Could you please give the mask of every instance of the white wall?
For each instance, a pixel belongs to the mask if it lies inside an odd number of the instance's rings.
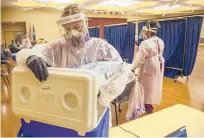
[[[2,18],[2,22],[14,22],[12,21],[19,22],[26,22],[26,29],[28,33],[29,28],[29,24],[34,25],[37,39],[42,38],[43,38],[48,41],[59,38],[60,36],[57,25],[56,24],[56,20],[58,20],[59,19],[62,12],[58,10],[45,8],[43,9],[36,9],[23,11],[25,10],[18,8],[2,8],[2,15],[1,13]],[[127,18],[127,21],[131,21],[142,20],[153,18],[158,18],[155,16],[135,16],[119,15],[103,14],[96,14],[85,12],[85,14],[87,17],[106,18]]]
[[[57,25],[56,24],[56,20],[60,18],[61,13],[60,11],[52,10],[45,10],[41,9],[29,10],[25,11],[21,9],[17,8],[3,8],[2,11],[2,22],[10,22],[14,21],[17,22],[22,21],[26,22],[26,29],[28,33],[29,26],[31,23],[31,28],[32,28],[34,24],[37,39],[42,38],[43,38],[46,40],[52,40],[60,37]]]

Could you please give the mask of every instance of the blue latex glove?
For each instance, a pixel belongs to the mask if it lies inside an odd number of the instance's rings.
[[[47,79],[48,75],[48,71],[46,62],[40,57],[34,56],[30,56],[27,60],[27,62],[26,63],[28,68],[33,72],[36,77],[40,82],[48,80]]]

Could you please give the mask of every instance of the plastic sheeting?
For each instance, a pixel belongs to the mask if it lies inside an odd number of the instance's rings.
[[[117,102],[119,99],[120,101],[127,100],[127,98],[129,98],[129,102],[128,109],[126,117],[127,117],[127,120],[132,120],[137,118],[142,114],[145,112],[144,101],[144,93],[143,88],[141,84],[139,84],[138,80],[128,67],[129,66],[125,63],[109,61],[104,61],[102,62],[95,62],[79,66],[78,69],[83,69],[93,71],[98,76],[99,84],[100,89],[99,87],[98,101],[101,105],[105,106],[109,106],[110,102],[116,98]],[[127,89],[130,91],[124,91],[128,86],[132,86]]]
[[[126,68],[126,67],[125,63],[110,61],[105,61],[101,62],[94,62],[87,64],[82,65],[76,68],[81,69],[83,69],[92,71],[96,73],[98,77],[99,81],[99,87],[103,87],[107,85],[112,81],[116,79],[124,73],[124,68]]]
[[[78,69],[83,69],[92,71],[97,75],[99,82],[99,90],[98,101],[102,104],[100,105],[108,106],[112,100],[122,93],[125,88],[127,83],[128,83],[128,79],[130,79],[129,75],[129,71],[127,67],[126,63],[114,61],[103,61],[101,62],[95,62],[79,66]]]

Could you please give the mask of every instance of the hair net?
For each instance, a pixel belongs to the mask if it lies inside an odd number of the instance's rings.
[[[159,22],[157,21],[148,21],[146,24],[146,26],[148,30],[148,31],[156,33],[158,29],[160,26]]]
[[[81,11],[78,5],[76,4],[70,4],[69,6],[65,7],[64,11],[61,16],[62,17],[64,17],[76,14],[81,13]]]

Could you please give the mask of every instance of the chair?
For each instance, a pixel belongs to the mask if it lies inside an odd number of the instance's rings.
[[[1,58],[1,77],[6,85],[7,87],[7,89],[10,84],[8,77],[8,76],[10,72],[10,66],[7,59],[3,59],[3,61]],[[5,67],[2,65],[5,65],[6,71],[5,73],[5,71],[3,67]]]
[[[123,58],[122,60],[124,60],[122,61],[128,63],[128,59]]]
[[[127,84],[125,89],[122,94],[121,94],[115,99],[111,102],[114,106],[115,112],[116,122],[117,127],[118,125],[118,112],[121,112],[122,110],[120,107],[121,103],[123,103],[129,100],[130,93],[135,83],[133,80],[132,82],[131,82],[128,84]],[[123,62],[128,63],[128,59],[124,58],[123,59],[122,58]],[[117,103],[119,103],[119,106],[117,110],[117,107]]]
[[[6,84],[6,85],[8,89],[8,85],[9,83],[9,86],[10,84],[8,77],[4,74],[1,74],[1,78],[3,78],[5,84]],[[6,83],[6,81],[6,79],[7,81]],[[8,84],[7,84],[7,83],[8,82],[8,83]]]
[[[8,72],[9,74],[10,72],[10,67],[9,60],[7,59],[1,59],[1,65],[5,65],[6,69]]]
[[[134,87],[135,83],[134,79],[133,81],[126,85],[126,87],[124,91],[123,90],[123,94],[122,92],[116,99],[113,100],[115,101],[112,101],[113,106],[114,104],[115,112],[116,120],[116,124],[118,127],[118,112],[121,112],[122,110],[120,107],[121,104],[129,100],[129,97],[133,87]],[[117,110],[117,107],[117,103],[119,103],[119,106]]]

